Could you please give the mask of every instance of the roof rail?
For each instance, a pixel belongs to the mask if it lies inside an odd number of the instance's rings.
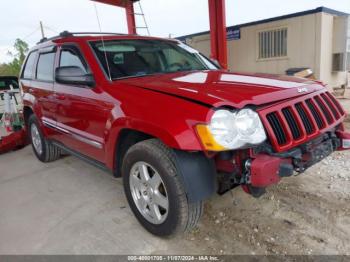
[[[53,37],[47,38],[46,37],[41,39],[37,44],[40,44],[45,42],[54,40],[64,38],[76,36],[83,35],[128,35],[126,34],[119,33],[103,32],[75,32],[63,31],[58,35]]]

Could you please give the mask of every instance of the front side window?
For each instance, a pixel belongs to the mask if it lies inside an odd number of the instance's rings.
[[[82,70],[86,72],[86,68],[85,64],[84,64],[76,51],[72,49],[63,49],[60,56],[60,62],[59,66],[62,67],[67,67],[72,66],[81,68]]]
[[[22,78],[27,79],[31,79],[33,75],[34,69],[34,65],[36,57],[37,52],[34,52],[30,53],[27,59],[23,72]]]
[[[54,69],[55,53],[43,53],[45,54],[40,54],[37,67],[36,79],[42,81],[46,81],[50,82],[53,81],[54,77]]]
[[[275,58],[286,57],[287,55],[287,42],[288,32],[287,28],[281,28],[279,29],[271,30],[267,31],[263,31],[258,33],[258,58],[261,59]]]
[[[92,42],[91,45],[106,74],[113,80],[121,78],[143,76],[162,73],[170,73],[182,71],[205,70],[214,70],[219,69],[197,51],[181,43],[168,41],[154,40],[110,40],[102,42]]]

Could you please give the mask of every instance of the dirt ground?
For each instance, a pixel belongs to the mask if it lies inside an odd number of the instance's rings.
[[[241,189],[235,190],[230,194],[220,197],[216,197],[207,203],[204,216],[198,229],[186,238],[195,243],[198,248],[213,254],[283,254],[293,255],[306,254],[346,254],[350,256],[350,151],[336,153],[310,169],[305,173],[299,176],[285,179],[278,185],[269,188],[267,194],[259,199],[255,199],[244,193]],[[350,100],[341,102],[350,110]],[[346,126],[350,131],[350,122],[348,118]]]

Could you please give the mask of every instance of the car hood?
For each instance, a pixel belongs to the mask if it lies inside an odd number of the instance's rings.
[[[246,74],[230,73],[226,71],[197,71],[193,72],[180,72],[168,74],[160,74],[148,76],[136,77],[121,79],[115,82],[136,86],[141,88],[174,96],[211,106],[218,107],[226,105],[238,108],[242,108],[247,105],[261,105],[303,95],[323,89],[325,88],[321,83],[301,78],[278,75],[260,74]]]

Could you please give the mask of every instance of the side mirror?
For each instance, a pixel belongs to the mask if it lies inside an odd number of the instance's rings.
[[[91,87],[95,85],[95,81],[93,75],[91,74],[86,73],[84,70],[79,67],[73,66],[67,66],[63,67],[60,67],[56,68],[55,77],[56,82],[59,83],[64,84],[79,85],[83,85]]]

